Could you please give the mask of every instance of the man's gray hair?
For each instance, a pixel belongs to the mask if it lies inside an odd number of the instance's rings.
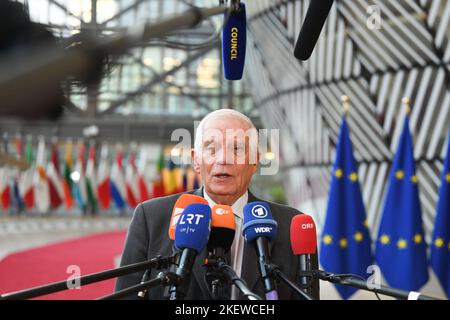
[[[256,143],[256,148],[258,145],[258,133],[256,128],[250,118],[240,112],[233,109],[219,109],[208,114],[201,120],[195,132],[194,148],[197,153],[201,152],[202,143],[203,139],[203,134],[205,123],[209,120],[220,118],[233,118],[242,120],[249,125],[247,129],[252,131],[257,140]]]

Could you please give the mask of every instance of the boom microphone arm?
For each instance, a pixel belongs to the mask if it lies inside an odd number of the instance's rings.
[[[315,270],[310,272],[309,276],[318,277],[319,279],[343,285],[348,286],[367,291],[384,295],[400,299],[411,300],[411,299],[424,300],[440,300],[440,299],[415,292],[411,291],[411,292],[406,291],[381,285],[374,285],[370,287],[367,282],[357,278],[352,275],[342,275],[330,273],[320,270]]]
[[[175,256],[167,257],[161,257],[159,256],[150,260],[129,265],[118,268],[71,279],[70,281],[79,281],[81,286],[90,284],[125,275],[152,268],[158,269],[167,268],[170,264],[174,262]],[[40,286],[34,288],[7,294],[0,296],[0,300],[8,300],[29,299],[69,289],[68,288],[68,283],[66,279],[65,281],[56,282],[51,284]]]
[[[277,265],[271,263],[269,264],[265,264],[265,269],[266,267],[267,272],[273,275],[278,279],[282,281],[286,284],[294,291],[299,295],[303,297],[306,300],[313,300],[315,299],[301,289],[284,274]]]
[[[123,298],[135,293],[140,292],[146,291],[152,287],[161,286],[169,286],[180,282],[180,277],[175,274],[176,273],[170,272],[160,272],[157,277],[151,280],[143,282],[140,284],[129,287],[109,295],[96,299],[97,300],[115,300]]]
[[[32,58],[26,59],[12,55],[6,55],[0,56],[0,116],[22,116],[26,118],[37,118],[49,113],[48,103],[54,94],[54,89],[60,82],[68,77],[82,78],[88,78],[93,71],[98,69],[103,57],[111,55],[120,55],[144,41],[163,36],[181,28],[197,26],[202,20],[212,16],[225,13],[229,9],[225,5],[206,9],[193,8],[181,14],[154,24],[146,24],[131,30],[127,33],[103,38],[96,37],[81,39],[83,44],[69,49],[63,49],[58,45],[43,44],[26,53]],[[29,107],[34,105],[34,109]]]

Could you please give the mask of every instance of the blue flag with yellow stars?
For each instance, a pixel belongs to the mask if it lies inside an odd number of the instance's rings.
[[[448,298],[450,298],[450,131],[446,157],[443,168],[441,184],[439,192],[439,197],[432,239],[431,250],[430,263],[433,270],[437,276]]]
[[[413,145],[408,122],[410,122],[407,115],[404,121],[403,129],[390,172],[388,188],[383,212],[376,242],[376,260],[389,286],[405,290],[419,290],[428,280],[426,249],[419,196],[418,184],[413,153]]]
[[[364,206],[359,185],[356,163],[354,159],[347,121],[343,116],[332,175],[325,224],[322,234],[320,254],[320,261],[325,271],[336,273],[350,273],[366,277],[367,267],[372,264],[371,243]],[[356,292],[356,289],[340,285],[335,286],[342,298],[347,299]]]

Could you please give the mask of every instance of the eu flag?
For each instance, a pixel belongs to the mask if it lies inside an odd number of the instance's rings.
[[[450,131],[446,157],[442,173],[442,178],[439,193],[439,197],[432,239],[431,250],[430,263],[433,270],[437,276],[448,298],[450,298]]]
[[[428,280],[426,249],[419,197],[418,182],[414,161],[412,140],[409,129],[409,119],[406,115],[401,135],[390,173],[387,193],[376,244],[376,260],[388,284],[393,287],[405,290],[419,290]]]
[[[372,264],[371,243],[365,212],[358,179],[357,166],[354,159],[348,126],[344,115],[341,127],[331,182],[325,224],[322,234],[320,254],[320,263],[326,271],[336,273],[351,273],[365,277],[368,266]],[[356,289],[339,285],[335,286],[342,298],[346,299],[355,293]]]

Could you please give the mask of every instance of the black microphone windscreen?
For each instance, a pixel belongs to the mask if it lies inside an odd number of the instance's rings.
[[[222,248],[227,252],[231,248],[234,238],[235,234],[235,230],[233,229],[218,227],[212,227],[211,230],[210,237],[207,245],[209,250],[211,250],[218,247]]]
[[[333,4],[333,0],[311,0],[306,16],[299,35],[296,44],[294,51],[294,56],[301,60],[305,60],[309,59],[316,44],[319,36],[324,25],[327,17],[330,11]]]

